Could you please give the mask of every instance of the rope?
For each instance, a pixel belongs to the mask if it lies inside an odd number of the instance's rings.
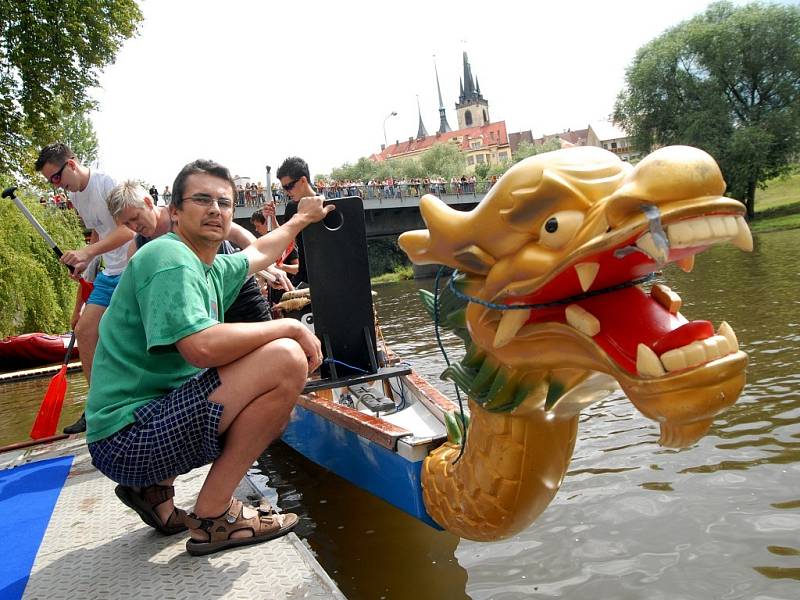
[[[348,364],[339,360],[331,358],[325,358],[322,362],[326,364],[330,364],[334,363],[354,370],[364,374],[370,374],[370,372],[366,370]]]
[[[439,327],[439,287],[440,279],[445,267],[441,266],[437,273],[435,280],[434,303],[434,320],[435,332],[437,343],[448,367],[450,367],[450,361],[445,350],[441,339]],[[454,383],[455,390],[458,401],[461,421],[461,425],[464,427],[463,432],[463,439],[458,456],[454,459],[453,464],[457,464],[463,454],[467,441],[467,432],[466,421],[464,416],[463,403],[458,386]]]
[[[457,298],[489,308],[497,310],[517,310],[540,309],[569,304],[595,296],[616,291],[651,281],[657,276],[653,273],[649,274],[640,278],[597,290],[590,291],[563,299],[542,303],[535,303],[508,305],[488,302],[476,297],[465,294],[456,288],[454,280],[459,273],[456,269],[448,281],[448,288]],[[439,297],[439,288],[441,276],[444,270],[444,265],[438,271],[435,279],[434,302],[434,324],[437,343],[448,367],[451,363],[441,340],[440,330]],[[458,386],[454,384],[459,406],[462,426],[465,423],[463,405]],[[452,464],[456,464],[463,454],[467,441],[467,431],[464,427],[464,437],[459,454]]]
[[[595,296],[616,291],[651,281],[656,277],[654,272],[640,278],[605,288],[586,292],[562,299],[544,303],[539,303],[517,304],[511,305],[492,303],[473,296],[465,294],[457,289],[454,283],[454,279],[459,272],[456,270],[451,277],[448,284],[449,289],[457,298],[489,308],[497,310],[516,310],[539,309],[574,303]]]

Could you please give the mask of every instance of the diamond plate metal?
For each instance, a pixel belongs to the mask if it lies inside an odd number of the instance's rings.
[[[72,440],[3,457],[2,467],[41,459],[75,454],[74,463],[57,503],[36,559],[23,597],[27,600],[59,600],[128,598],[169,600],[209,598],[232,599],[268,598],[277,600],[345,598],[295,533],[264,543],[203,557],[191,557],[185,550],[186,533],[165,538],[143,523],[135,512],[121,504],[114,494],[115,484],[94,469],[83,439]],[[176,482],[176,505],[190,509],[208,470],[207,466],[180,477]],[[237,490],[236,496],[246,501],[260,496],[259,487],[245,478]]]

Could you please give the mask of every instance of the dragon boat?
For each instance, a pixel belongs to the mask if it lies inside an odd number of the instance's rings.
[[[56,335],[51,335],[43,333],[28,333],[0,340],[0,370],[4,371],[36,367],[61,362],[64,358],[65,353],[70,341],[70,334]],[[77,345],[73,348],[73,357],[78,358],[78,350]]]
[[[730,243],[747,252],[753,247],[741,202],[724,197],[725,183],[714,158],[696,148],[676,146],[658,149],[634,167],[605,150],[587,146],[533,156],[508,169],[474,210],[455,211],[430,194],[421,199],[420,210],[427,229],[401,234],[400,245],[414,263],[448,266],[452,272],[433,293],[423,293],[423,304],[438,326],[452,329],[465,343],[465,357],[442,373],[469,397],[464,411],[377,345],[368,285],[355,276],[366,261],[362,211],[351,254],[341,259],[335,252],[349,243],[341,233],[358,220],[359,200],[342,199],[333,215],[344,222],[320,224],[304,238],[312,277],[313,323],[329,364],[327,372],[310,383],[293,414],[283,439],[307,457],[428,523],[473,540],[492,541],[509,537],[528,527],[556,495],[571,460],[581,410],[621,387],[636,408],[660,427],[660,444],[683,448],[705,435],[715,417],[737,400],[744,386],[747,361],[733,330],[725,321],[689,320],[680,311],[683,300],[663,282],[662,270],[670,262],[689,272],[697,254],[715,244]],[[358,301],[369,305],[360,321],[340,317],[354,311],[353,299],[324,295],[337,286],[314,283],[314,273],[323,274],[328,267],[334,271],[332,281],[352,281]]]

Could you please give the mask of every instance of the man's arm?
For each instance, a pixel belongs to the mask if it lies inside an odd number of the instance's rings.
[[[82,272],[93,258],[104,253],[115,249],[130,241],[136,234],[124,225],[119,225],[110,235],[78,250],[72,250],[65,252],[61,258],[62,263],[74,266],[74,271],[73,276],[76,276]]]
[[[236,246],[242,249],[247,247],[257,239],[251,232],[232,221],[230,231],[227,239]]]
[[[235,361],[263,345],[281,338],[293,339],[300,345],[309,360],[309,373],[319,367],[322,359],[321,345],[318,339],[301,323],[293,319],[280,319],[280,320],[251,323],[220,323],[176,341],[176,347],[182,356],[191,364],[200,368],[219,367]]]
[[[241,252],[249,259],[249,270],[248,274],[252,274],[267,267],[278,259],[286,248],[307,225],[320,221],[335,208],[334,204],[323,206],[324,198],[317,196],[303,197],[299,202],[297,212],[288,221],[278,228],[259,238]]]

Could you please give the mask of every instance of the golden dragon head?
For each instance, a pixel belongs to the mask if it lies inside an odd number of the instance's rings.
[[[442,264],[459,270],[452,290],[468,300],[465,316],[466,329],[475,347],[464,362],[475,361],[475,354],[493,358],[488,387],[500,400],[489,398],[485,406],[523,411],[526,395],[517,392],[521,383],[526,391],[545,385],[546,409],[558,411],[558,399],[594,371],[613,376],[642,414],[661,423],[661,444],[681,447],[701,437],[717,414],[737,400],[745,381],[746,354],[739,350],[735,332],[723,321],[715,328],[708,320],[689,320],[680,313],[681,299],[667,287],[658,283],[645,292],[643,282],[671,261],[690,271],[695,255],[712,245],[729,242],[746,251],[753,249],[742,203],[723,197],[725,183],[716,162],[706,152],[687,146],[670,146],[654,151],[634,168],[610,152],[594,147],[571,148],[530,157],[510,168],[471,212],[456,211],[429,194],[420,199],[420,210],[428,229],[408,232],[400,236],[400,246],[416,264]],[[581,410],[567,401],[560,410]]]

